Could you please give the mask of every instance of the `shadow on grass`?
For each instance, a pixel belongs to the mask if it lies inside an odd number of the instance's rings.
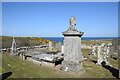
[[[117,58],[113,57],[114,60],[117,60]]]
[[[9,72],[5,73],[2,73],[4,74],[0,75],[1,80],[5,80],[6,79],[13,74],[11,73],[13,72]]]
[[[119,78],[119,70],[105,64],[107,63],[104,61],[101,63],[103,67],[111,72],[113,76],[117,78],[118,80]]]
[[[89,60],[96,64],[98,62],[95,60]]]

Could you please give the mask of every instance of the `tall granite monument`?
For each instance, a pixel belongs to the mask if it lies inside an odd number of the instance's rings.
[[[11,55],[17,55],[16,49],[17,51],[16,46],[15,38],[13,36],[13,39],[11,51]]]
[[[63,60],[61,69],[65,71],[67,71],[73,73],[80,73],[83,68],[82,65],[83,58],[81,50],[81,37],[83,34],[83,32],[81,32],[76,29],[75,30],[76,20],[74,16],[73,15],[70,19],[70,26],[67,31],[61,33],[64,35],[64,42],[65,40],[64,45],[64,60]]]

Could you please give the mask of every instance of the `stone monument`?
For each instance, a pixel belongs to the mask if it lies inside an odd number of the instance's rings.
[[[82,70],[83,69],[82,64],[83,58],[81,50],[81,37],[83,34],[83,32],[81,32],[76,29],[75,30],[76,20],[74,16],[73,15],[70,19],[70,26],[67,31],[61,33],[64,35],[64,60],[63,60],[61,69],[65,71],[67,71],[73,73],[80,73]]]
[[[15,38],[13,36],[13,40],[11,50],[11,55],[17,55],[16,49],[17,51],[16,46]]]

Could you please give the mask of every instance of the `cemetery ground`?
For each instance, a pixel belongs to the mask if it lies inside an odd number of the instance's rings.
[[[31,61],[23,60],[18,57],[13,57],[8,55],[10,54],[3,54],[3,58],[2,63],[3,61],[2,68],[2,73],[12,72],[12,75],[8,78],[114,78],[111,72],[103,67],[97,65],[92,62],[88,61],[84,62],[84,65],[83,66],[85,70],[85,72],[79,75],[72,75],[67,73],[63,71],[57,70],[54,68],[46,66],[41,66],[37,64],[32,63]],[[117,62],[114,59],[112,63],[113,64],[114,64],[116,68],[117,63],[116,65]],[[90,60],[95,60],[94,58]]]
[[[27,60],[23,60],[21,59],[17,56],[14,57],[9,55],[9,53],[6,53],[2,55],[2,72],[3,74],[8,72],[12,72],[12,75],[8,77],[11,78],[116,78],[116,74],[118,70],[117,71],[118,67],[118,60],[112,59],[111,57],[110,62],[110,63],[112,66],[113,67],[107,66],[103,66],[103,67],[96,64],[95,64],[97,61],[97,57],[89,55],[90,51],[89,49],[82,49],[82,53],[84,54],[82,54],[85,58],[89,58],[87,60],[83,61],[83,65],[85,72],[82,73],[78,75],[79,74],[70,74],[64,71],[62,71],[58,69],[47,66],[43,66],[36,64],[31,61]],[[84,41],[84,43],[89,44],[93,44],[93,42],[87,41],[89,42]],[[100,44],[100,42],[95,42],[96,44]]]

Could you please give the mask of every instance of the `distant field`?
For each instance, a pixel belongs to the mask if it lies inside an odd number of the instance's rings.
[[[44,45],[48,44],[48,42],[52,42],[54,44],[56,43],[50,40],[40,38],[36,37],[15,37],[17,46],[18,47],[31,46]],[[0,42],[2,42],[2,46],[0,46],[0,48],[10,48],[12,44],[13,37],[9,36],[0,36]]]
[[[92,45],[101,45],[104,41],[104,43],[108,42],[112,42],[112,39],[104,39],[102,40],[83,40],[82,39],[81,44]]]
[[[92,45],[101,45],[101,42],[98,42],[89,40],[88,40],[81,41],[81,44]]]

